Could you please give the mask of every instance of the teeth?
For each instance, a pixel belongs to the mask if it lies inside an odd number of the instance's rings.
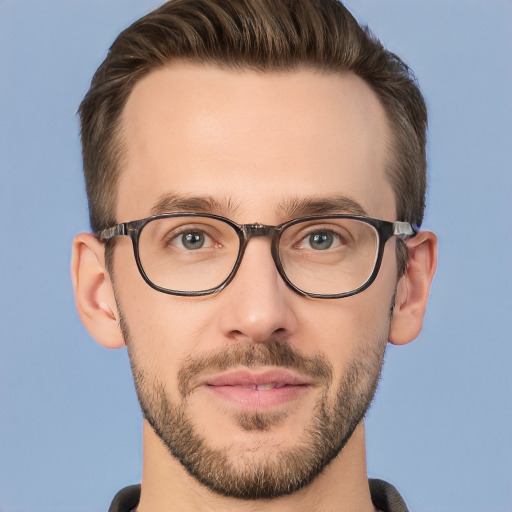
[[[256,385],[241,385],[235,386],[241,389],[250,390],[262,390],[262,391],[274,389],[278,389],[283,387],[287,384],[266,383],[268,384]]]
[[[267,390],[274,389],[276,386],[272,383],[267,383],[269,384],[258,385],[257,388],[259,390]]]

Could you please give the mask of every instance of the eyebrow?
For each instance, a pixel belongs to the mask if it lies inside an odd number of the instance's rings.
[[[233,200],[229,197],[221,200],[208,195],[202,196],[183,196],[179,194],[171,193],[167,193],[160,197],[151,210],[151,215],[158,215],[166,213],[186,212],[205,213],[211,213],[219,215],[228,216],[234,214],[238,209],[239,205],[235,204]]]
[[[293,197],[279,204],[276,211],[279,215],[289,220],[295,218],[315,215],[346,214],[367,216],[367,213],[361,204],[347,196],[339,194],[334,196],[322,197],[315,196],[309,197]],[[160,197],[151,210],[151,215],[158,215],[168,213],[187,212],[217,214],[228,217],[239,211],[240,203],[236,203],[229,197],[219,199],[209,195],[201,196],[184,196],[174,193],[166,193]]]
[[[367,216],[368,214],[361,204],[349,197],[341,194],[325,197],[296,197],[288,200],[280,205],[278,209],[279,212],[289,218],[294,218],[314,215],[347,214],[362,216]]]

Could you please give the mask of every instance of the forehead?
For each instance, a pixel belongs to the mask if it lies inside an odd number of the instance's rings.
[[[173,194],[182,197],[212,197],[217,204],[235,205],[239,222],[280,222],[287,219],[278,219],[280,204],[311,197],[318,199],[344,196],[360,204],[369,215],[391,219],[395,213],[394,196],[386,175],[390,134],[384,110],[373,91],[358,77],[303,69],[284,73],[265,73],[226,70],[210,66],[178,63],[152,72],[134,87],[122,115],[121,124],[125,156],[118,189],[117,216],[120,222],[148,216],[164,195]]]

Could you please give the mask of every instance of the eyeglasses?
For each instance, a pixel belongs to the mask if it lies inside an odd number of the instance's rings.
[[[247,244],[252,237],[271,237],[271,254],[279,273],[290,288],[303,296],[328,299],[347,297],[358,293],[370,286],[377,276],[381,263],[385,244],[392,236],[407,237],[416,235],[416,229],[408,222],[391,222],[354,215],[323,215],[298,218],[276,226],[257,224],[240,225],[226,218],[217,215],[193,213],[169,213],[116,225],[100,232],[98,237],[104,242],[118,236],[129,236],[132,241],[136,263],[143,278],[149,286],[161,292],[181,296],[201,296],[219,292],[231,282],[240,266]]]

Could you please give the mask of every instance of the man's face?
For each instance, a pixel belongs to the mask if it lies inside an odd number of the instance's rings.
[[[220,293],[203,297],[182,297],[163,294],[149,287],[138,273],[129,238],[117,238],[113,268],[117,300],[144,416],[170,451],[194,477],[219,493],[246,498],[272,497],[294,491],[310,482],[341,450],[364,415],[376,386],[389,330],[390,316],[396,283],[395,241],[388,241],[379,275],[370,288],[355,296],[333,300],[314,300],[298,295],[286,286],[272,261],[269,238],[251,239],[235,279]],[[278,224],[306,214],[347,213],[345,197],[356,203],[368,216],[396,221],[394,196],[385,174],[389,133],[384,112],[373,92],[358,77],[300,71],[279,74],[223,71],[212,67],[176,64],[152,73],[135,86],[122,117],[122,136],[126,150],[118,192],[117,221],[125,222],[168,211],[206,211],[231,218],[238,223]]]

